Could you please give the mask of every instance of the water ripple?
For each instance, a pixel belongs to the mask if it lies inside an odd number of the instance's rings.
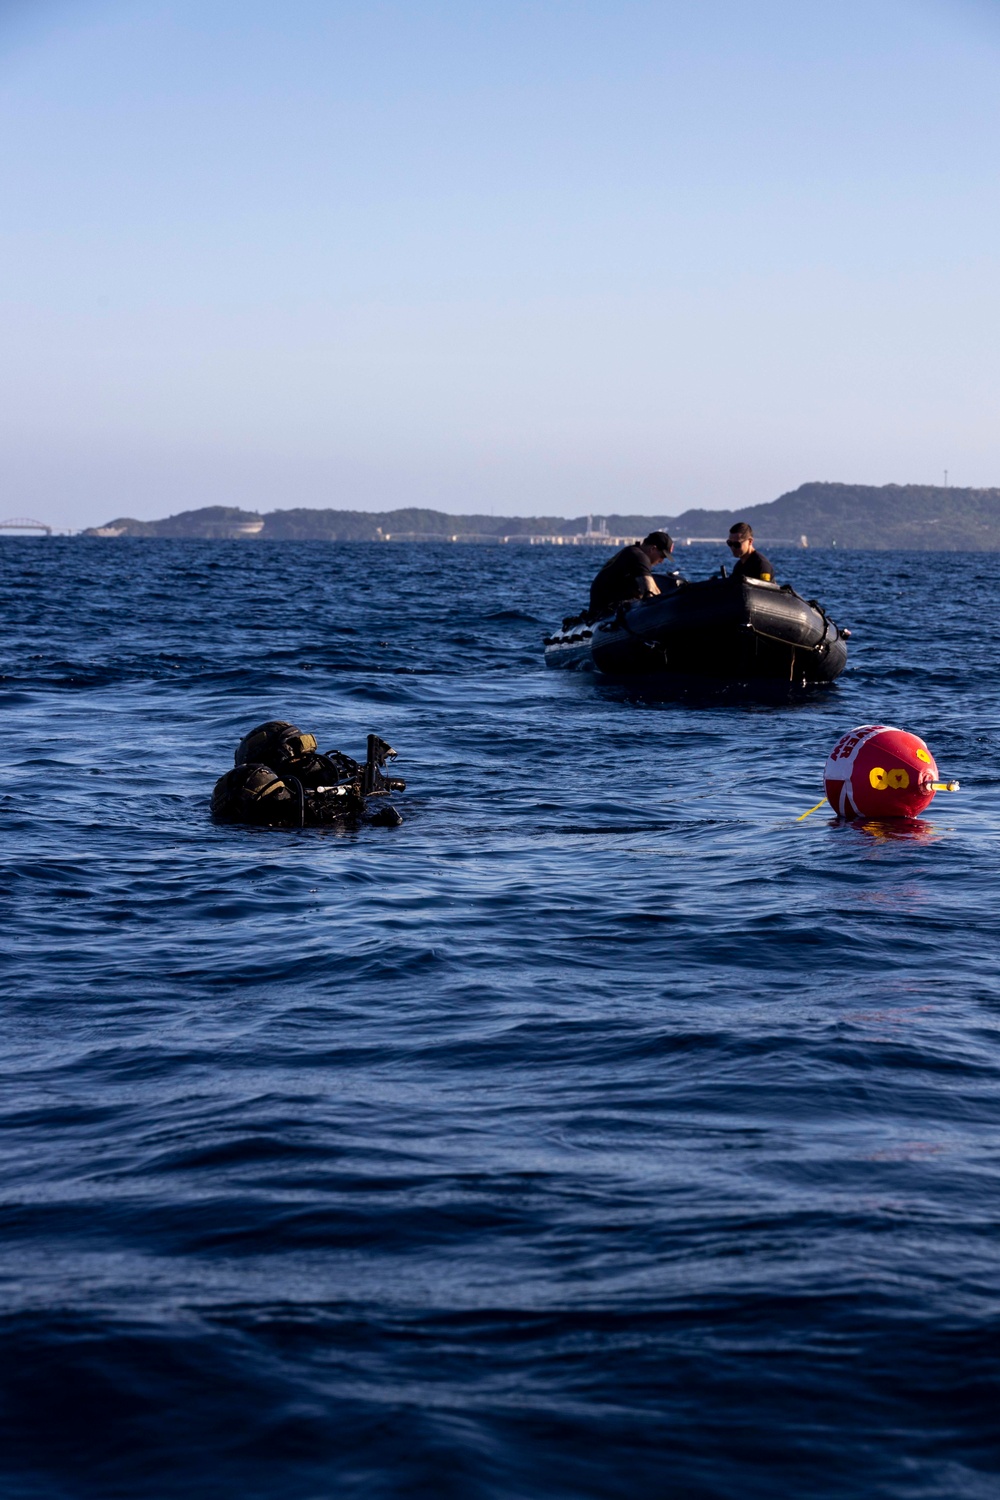
[[[785,553],[777,566],[854,630],[849,670],[834,690],[788,702],[719,697],[668,702],[543,668],[540,635],[583,598],[592,558],[541,549],[7,539],[0,545],[5,945],[0,1226],[0,1477],[16,1500],[160,1497],[624,1497],[993,1500],[1000,1470],[995,1224],[1000,1135],[1000,916],[995,899],[1000,732],[989,602],[998,586],[979,558],[955,556],[929,632],[925,574],[905,554]],[[206,798],[246,727],[285,716],[352,754],[375,729],[400,749],[402,828],[290,832],[213,827]],[[879,719],[917,729],[964,788],[909,828],[796,817],[820,797],[823,760],[844,728]],[[683,559],[697,577],[719,560],[694,548]]]

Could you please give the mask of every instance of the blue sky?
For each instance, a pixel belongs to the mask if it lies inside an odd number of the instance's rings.
[[[72,526],[220,503],[267,509],[301,505],[380,509],[406,504],[502,514],[632,511],[670,516],[692,505],[735,507],[767,500],[806,480],[929,482],[1000,485],[1000,6],[986,0],[614,0],[379,3],[375,0],[0,0],[0,483],[0,510]]]

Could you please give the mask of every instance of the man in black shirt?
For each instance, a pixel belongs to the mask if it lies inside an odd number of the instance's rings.
[[[735,578],[747,577],[767,582],[774,582],[774,572],[771,562],[761,553],[755,549],[752,529],[747,522],[738,522],[731,527],[726,545],[731,549],[735,562],[732,575]]]
[[[620,604],[645,597],[658,595],[661,591],[651,574],[654,567],[672,554],[674,542],[668,533],[654,530],[639,544],[626,547],[620,551],[603,566],[592,583],[590,593],[589,614],[594,619],[613,612]]]

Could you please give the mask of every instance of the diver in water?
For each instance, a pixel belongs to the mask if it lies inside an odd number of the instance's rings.
[[[212,795],[212,814],[216,821],[282,827],[377,825],[398,826],[403,820],[390,803],[369,807],[369,800],[406,788],[403,780],[386,776],[382,768],[397,753],[376,735],[369,735],[367,759],[363,764],[337,751],[319,754],[315,737],[286,721],[270,721],[251,731],[241,740],[235,754],[235,767],[218,780]]]
[[[297,726],[287,721],[269,721],[248,732],[240,742],[235,753],[235,765],[262,764],[280,776],[286,772],[297,778],[308,788],[348,780],[361,774],[363,767],[352,758],[338,751],[319,754],[315,736],[299,730]]]

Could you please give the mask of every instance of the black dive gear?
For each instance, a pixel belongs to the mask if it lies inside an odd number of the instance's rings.
[[[291,789],[269,768],[259,764],[243,764],[224,774],[215,785],[211,801],[212,816],[218,821],[231,822],[247,822],[263,825],[286,825],[297,808]]]
[[[365,821],[380,826],[397,826],[403,820],[393,807],[384,803],[376,812],[367,807],[368,799],[385,797],[389,792],[405,789],[405,780],[385,776],[383,768],[397,753],[377,735],[368,735],[367,758],[363,764],[337,751],[319,754],[315,737],[287,721],[268,721],[245,735],[236,750],[234,769],[219,779],[212,796],[212,816],[218,821],[282,827],[357,825]]]
[[[367,741],[367,756],[363,774],[363,794],[367,796],[380,794],[392,790],[405,790],[405,779],[386,777],[381,770],[388,760],[395,759],[397,752],[378,736],[369,733]]]
[[[364,768],[359,762],[339,751],[318,752],[316,736],[301,731],[297,726],[287,721],[269,721],[248,733],[239,744],[235,756],[236,765],[251,762],[267,765],[280,776],[287,776],[290,772],[308,789],[352,779],[362,775]]]
[[[236,766],[253,763],[268,765],[275,771],[318,749],[315,736],[303,733],[297,726],[288,721],[268,721],[252,730],[240,741],[233,760]]]

